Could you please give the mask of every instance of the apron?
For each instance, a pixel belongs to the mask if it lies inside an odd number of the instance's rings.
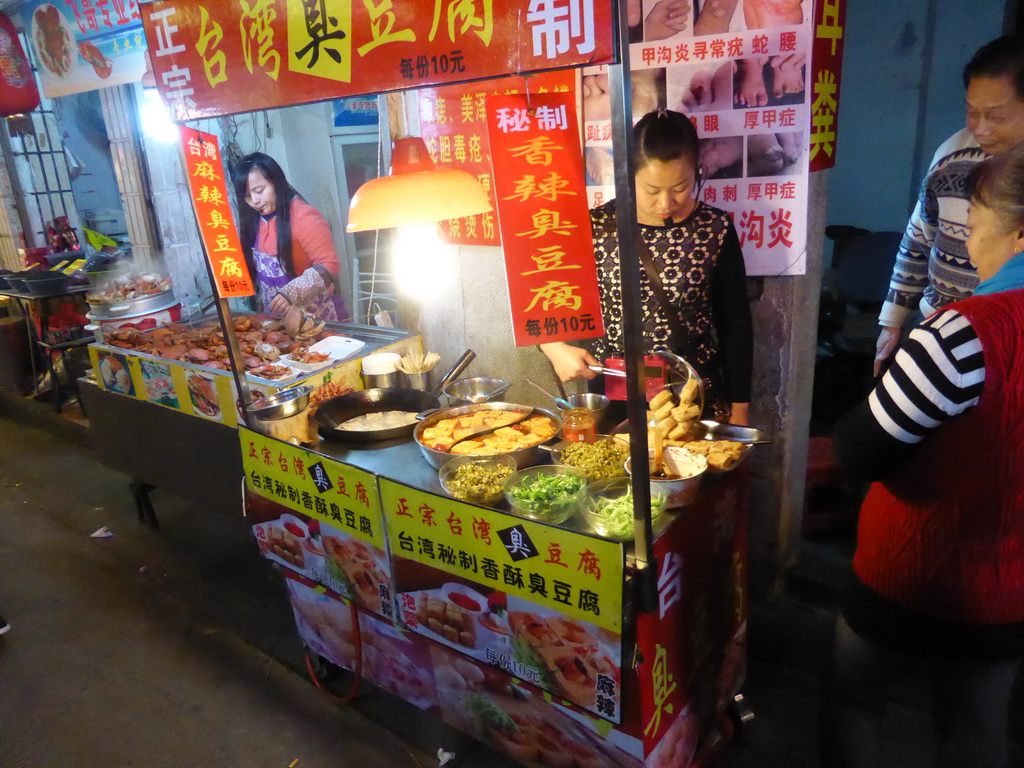
[[[265,308],[269,308],[271,300],[289,281],[277,256],[257,250],[254,245],[252,254],[257,274],[261,304]],[[343,305],[340,297],[327,293],[312,300],[305,306],[305,310],[317,320],[328,322],[337,322],[342,319]]]

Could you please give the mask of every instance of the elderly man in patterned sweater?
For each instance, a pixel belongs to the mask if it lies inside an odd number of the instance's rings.
[[[899,344],[903,327],[933,313],[947,304],[971,295],[978,283],[976,272],[969,260],[965,245],[968,201],[965,189],[966,178],[973,168],[988,156],[1004,153],[1018,141],[1024,140],[1024,38],[1005,35],[982,46],[964,68],[963,76],[966,89],[967,126],[949,138],[938,149],[922,186],[919,201],[909,221],[896,261],[887,297],[879,316],[880,334],[876,345],[875,376]]]

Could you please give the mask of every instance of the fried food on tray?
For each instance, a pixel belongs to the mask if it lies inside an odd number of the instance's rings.
[[[681,440],[677,441],[670,440],[666,443],[685,448],[693,453],[704,455],[707,459],[709,466],[713,469],[721,470],[728,469],[731,465],[742,457],[745,447],[742,443],[725,440],[718,440],[710,441],[706,440],[690,441]]]
[[[520,412],[503,410],[481,410],[461,416],[443,419],[422,431],[421,440],[426,447],[459,455],[485,455],[506,453],[540,444],[554,436],[558,430],[551,418],[541,415],[533,416],[517,424],[505,426],[521,416]],[[461,439],[482,429],[498,427],[494,432],[455,444]]]

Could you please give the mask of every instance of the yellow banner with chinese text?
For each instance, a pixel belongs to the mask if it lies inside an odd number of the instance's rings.
[[[356,538],[383,549],[386,544],[376,477],[370,473],[240,426],[239,433],[246,481],[251,491],[310,517],[328,524]]]
[[[468,579],[617,633],[621,631],[624,566],[624,550],[621,544],[439,496],[383,478],[379,482],[389,545],[393,557],[401,557]]]

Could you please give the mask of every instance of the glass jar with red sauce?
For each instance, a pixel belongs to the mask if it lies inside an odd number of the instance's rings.
[[[562,413],[562,435],[564,440],[572,442],[592,442],[596,436],[597,426],[595,413],[585,408],[571,408]]]

